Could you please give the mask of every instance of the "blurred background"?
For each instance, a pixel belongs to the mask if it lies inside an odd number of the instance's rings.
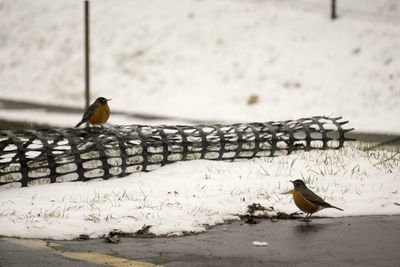
[[[112,111],[109,124],[135,124],[220,122],[224,123],[296,119],[316,115],[343,116],[356,131],[368,133],[400,134],[400,4],[398,0],[358,0],[336,1],[336,20],[331,19],[331,0],[140,0],[130,1],[92,0],[90,4],[91,42],[91,102],[99,96],[113,99],[109,104]],[[73,127],[81,118],[85,103],[84,94],[84,46],[83,1],[57,0],[1,0],[0,8],[0,128]]]

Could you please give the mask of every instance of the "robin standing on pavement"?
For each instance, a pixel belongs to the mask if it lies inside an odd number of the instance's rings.
[[[324,201],[324,200],[309,189],[302,180],[289,181],[292,182],[294,186],[294,190],[289,191],[284,194],[292,194],[295,203],[298,208],[307,214],[304,221],[309,221],[312,214],[321,210],[325,208],[334,208],[343,211],[342,209],[334,206]]]
[[[108,119],[110,115],[110,110],[108,104],[106,103],[112,99],[107,99],[103,97],[98,97],[95,102],[88,107],[83,116],[82,119],[75,127],[79,127],[82,123],[88,122],[93,125],[101,125],[105,123]]]

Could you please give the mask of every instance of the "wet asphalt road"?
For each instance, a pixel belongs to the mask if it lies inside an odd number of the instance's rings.
[[[102,239],[98,239],[79,241],[54,241],[48,240],[40,245],[29,245],[31,240],[26,241],[28,245],[24,244],[24,240],[16,240],[23,243],[18,245],[15,240],[0,240],[0,266],[102,266],[102,264],[110,266],[155,266],[149,263],[165,266],[175,267],[186,266],[398,266],[400,259],[400,215],[394,216],[377,216],[334,218],[317,218],[308,223],[296,220],[280,220],[276,222],[265,220],[258,224],[250,225],[239,221],[217,226],[201,234],[183,237],[165,238],[120,238],[119,243],[107,243]],[[263,247],[253,246],[253,241],[267,242],[269,246]],[[71,258],[71,252],[85,257]],[[93,257],[86,257],[82,252],[89,252]],[[102,261],[102,255],[110,257]]]

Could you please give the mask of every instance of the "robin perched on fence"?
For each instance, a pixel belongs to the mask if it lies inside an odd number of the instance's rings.
[[[294,186],[294,190],[291,190],[283,194],[292,194],[295,203],[298,208],[307,214],[304,221],[309,221],[312,214],[321,210],[325,208],[334,208],[343,211],[343,209],[334,206],[324,201],[324,200],[309,189],[302,180],[289,181],[292,182]]]
[[[103,97],[99,97],[98,99],[87,108],[82,118],[82,120],[74,127],[79,127],[82,123],[89,122],[90,124],[97,125],[101,125],[105,123],[108,119],[110,115],[110,110],[108,104],[106,103],[112,99],[107,99]]]

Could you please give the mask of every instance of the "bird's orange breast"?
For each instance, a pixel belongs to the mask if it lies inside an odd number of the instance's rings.
[[[105,123],[108,119],[110,115],[110,110],[108,106],[109,105],[102,105],[98,107],[97,107],[94,112],[92,116],[89,118],[89,122],[92,124],[101,124]]]
[[[304,198],[300,191],[293,191],[293,198],[295,203],[298,208],[304,212],[309,213],[313,213],[317,211],[318,211],[318,206],[315,204],[309,201]]]

